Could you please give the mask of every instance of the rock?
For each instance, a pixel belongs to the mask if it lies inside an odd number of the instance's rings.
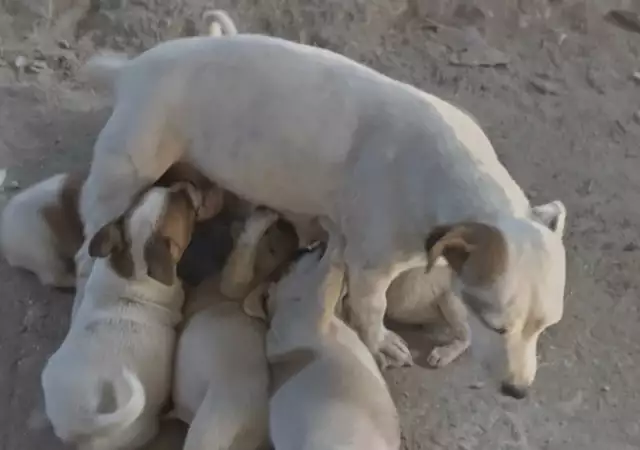
[[[477,390],[481,389],[484,387],[484,383],[479,381],[477,382],[471,383],[469,386],[470,389]]]
[[[71,48],[71,47],[68,41],[64,40],[59,40],[57,43],[57,44],[59,48],[67,50]]]
[[[625,10],[618,10],[614,9],[605,14],[604,19],[608,22],[626,31],[633,32],[640,34],[640,14],[631,11]]]
[[[632,77],[632,80],[639,84],[640,84],[640,72],[637,72],[637,71],[633,73],[631,79]]]
[[[450,57],[449,62],[453,65],[476,67],[481,67],[502,66],[506,67],[509,63],[510,59],[508,55],[487,45],[485,46],[475,46],[459,52]]]
[[[25,67],[25,71],[29,73],[39,73],[50,68],[48,66],[46,62],[47,61],[37,60],[33,61]]]
[[[631,252],[636,251],[640,249],[640,245],[639,245],[634,242],[630,242],[623,247],[623,251],[626,252]]]
[[[560,84],[552,80],[546,75],[537,75],[537,76],[529,80],[530,85],[535,89],[538,93],[546,95],[559,95],[561,91]]]
[[[21,55],[15,58],[14,63],[15,68],[19,70],[23,69],[28,63],[28,61],[26,57]]]

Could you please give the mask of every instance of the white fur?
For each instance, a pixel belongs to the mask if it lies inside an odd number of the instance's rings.
[[[317,251],[304,255],[287,275],[270,290],[268,310],[271,319],[267,336],[267,356],[271,365],[275,385],[270,404],[270,431],[273,444],[279,450],[361,449],[380,450],[398,450],[400,446],[400,430],[397,412],[387,386],[372,355],[354,332],[334,315],[334,308],[343,291],[344,264],[340,263],[341,255],[330,238],[329,246],[320,262]],[[281,368],[293,364],[294,370]],[[306,361],[300,361],[301,353],[305,355]]]
[[[11,199],[3,210],[0,219],[0,247],[4,256],[10,265],[28,270],[36,274],[43,285],[62,287],[70,287],[75,285],[75,279],[73,272],[69,273],[69,269],[61,258],[55,246],[55,236],[42,214],[43,208],[47,206],[59,206],[62,188],[68,175],[64,174],[58,174],[36,184],[17,194]]]
[[[488,138],[470,116],[443,100],[385,76],[333,52],[269,37],[242,34],[223,38],[188,38],[163,43],[130,61],[93,60],[94,70],[106,66],[117,89],[115,110],[96,141],[92,169],[80,203],[88,236],[126,209],[136,191],[157,179],[171,163],[182,157],[188,159],[214,181],[245,199],[287,213],[329,217],[345,235],[352,325],[382,364],[406,364],[412,362],[406,343],[383,326],[387,288],[399,272],[425,264],[424,241],[430,230],[437,225],[473,220],[498,227],[508,244],[508,267],[499,281],[485,291],[498,312],[524,317],[533,307],[545,315],[544,326],[557,322],[561,315],[564,286],[564,248],[560,236],[538,223],[524,193],[501,164]],[[536,364],[522,380],[530,385]],[[469,286],[461,285],[458,294],[462,295]]]
[[[185,445],[185,450],[255,450],[268,446],[268,390],[269,376],[265,351],[266,326],[262,322],[246,315],[242,308],[242,301],[254,284],[259,287],[250,294],[261,296],[260,286],[264,279],[287,256],[285,237],[275,229],[268,230],[278,217],[273,212],[257,210],[248,218],[221,275],[208,278],[189,294],[187,309],[189,318],[177,346],[173,392],[175,415],[191,425]],[[276,245],[270,245],[270,241],[275,241]]]
[[[175,341],[175,327],[180,320],[184,295],[180,282],[166,286],[148,277],[142,265],[142,245],[147,241],[163,209],[167,190],[154,187],[127,221],[136,276],[129,281],[117,275],[106,258],[96,260],[83,290],[83,297],[64,342],[47,363],[41,375],[47,415],[53,426],[57,436],[67,443],[76,443],[80,449],[92,450],[136,448],[151,439],[157,431],[158,414],[170,395],[172,364]]]

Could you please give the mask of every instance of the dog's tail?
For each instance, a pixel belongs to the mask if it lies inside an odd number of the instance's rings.
[[[236,35],[238,32],[236,25],[227,12],[223,10],[208,10],[203,14],[202,18],[208,25],[209,36],[215,36],[215,37]]]
[[[125,54],[112,52],[105,52],[91,57],[83,66],[79,72],[79,78],[96,87],[102,87],[113,90],[119,75],[124,67],[128,65],[130,61],[129,57]]]
[[[118,430],[123,430],[130,426],[141,414],[144,408],[146,400],[145,391],[143,386],[137,375],[124,367],[122,375],[130,393],[129,401],[123,406],[112,412],[106,413],[99,413],[93,417],[91,427],[91,434],[95,436],[106,436],[111,435]],[[100,395],[100,403],[115,403],[120,396],[116,395],[117,383],[110,381],[103,384]]]

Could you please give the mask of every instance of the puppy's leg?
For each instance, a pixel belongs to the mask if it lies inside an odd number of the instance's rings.
[[[257,208],[247,220],[243,229],[223,269],[221,279],[220,290],[222,294],[230,298],[239,298],[246,294],[246,291],[253,280],[255,275],[254,273],[257,250],[260,241],[270,226],[278,220],[278,214],[271,210],[264,208]]]
[[[362,340],[376,358],[381,368],[385,368],[389,366],[397,367],[414,364],[407,344],[400,336],[385,327],[383,323],[386,307],[386,292],[396,273],[389,270],[374,270],[365,268],[355,260],[347,258],[348,276],[348,298],[347,302],[349,322],[358,333]]]
[[[427,362],[432,366],[438,368],[446,366],[459,357],[470,346],[471,340],[471,331],[467,319],[467,311],[465,306],[458,296],[449,291],[439,298],[437,302],[438,307],[445,320],[453,330],[454,340],[448,344],[435,347],[427,358]]]
[[[239,386],[235,388],[221,385],[219,390],[214,386],[210,387],[190,426],[183,450],[256,450],[261,449],[268,443],[268,401],[266,397],[267,388],[265,383],[264,391],[257,392],[253,389],[245,389]]]

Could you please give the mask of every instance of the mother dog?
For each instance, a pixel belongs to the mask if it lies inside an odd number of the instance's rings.
[[[447,102],[329,51],[266,36],[238,35],[221,38],[198,37],[165,42],[131,60],[115,55],[94,58],[86,67],[89,77],[113,84],[117,101],[112,115],[97,139],[90,174],[81,197],[81,211],[88,237],[125,211],[138,191],[153,182],[178,159],[193,163],[216,183],[249,201],[300,217],[326,216],[333,220],[345,235],[352,325],[382,364],[409,364],[412,358],[404,341],[383,326],[386,287],[401,272],[444,256],[457,274],[457,290],[488,327],[505,334],[508,362],[504,391],[519,398],[525,394],[536,373],[536,344],[539,333],[562,317],[565,276],[565,255],[561,237],[566,212],[560,201],[532,208],[524,194],[498,160],[491,143],[473,119]],[[77,259],[87,267],[86,250],[81,249]]]

